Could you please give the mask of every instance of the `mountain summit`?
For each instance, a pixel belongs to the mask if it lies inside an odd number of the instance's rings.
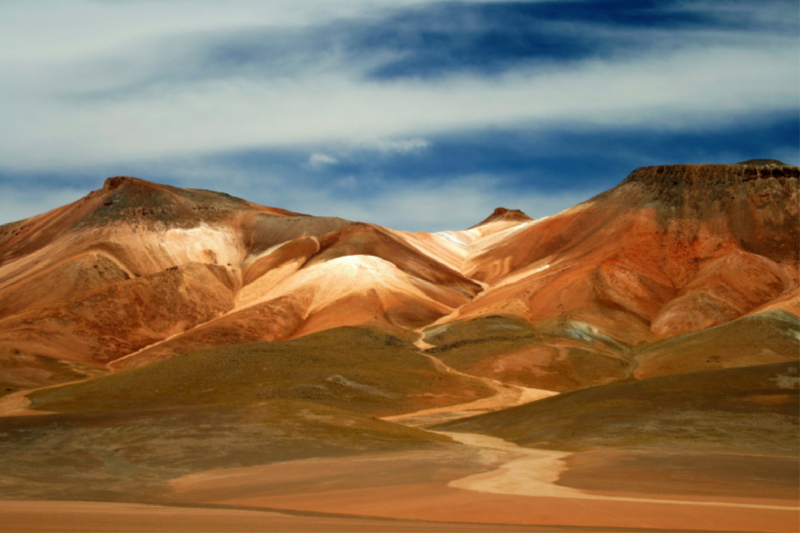
[[[472,227],[476,227],[493,222],[501,221],[525,222],[534,220],[520,210],[510,210],[503,207],[497,207],[490,216]]]

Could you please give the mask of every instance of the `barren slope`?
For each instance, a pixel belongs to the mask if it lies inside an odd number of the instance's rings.
[[[589,326],[574,323],[544,322],[532,325],[517,317],[491,315],[475,319],[444,324],[425,330],[425,342],[434,345],[425,352],[437,357],[448,365],[465,373],[523,386],[557,391],[561,391],[605,383],[623,378],[633,370],[634,363],[627,354],[629,347],[597,333]]]
[[[184,190],[126,177],[108,178],[103,189],[49,213],[0,227],[0,357],[10,360],[19,355],[32,361],[43,357],[113,369],[136,367],[199,349],[246,342],[289,339],[344,325],[368,326],[403,337],[425,327],[431,339],[439,326],[455,323],[462,330],[470,320],[489,315],[515,316],[531,324],[536,336],[500,347],[485,358],[451,350],[452,365],[522,384],[564,390],[625,377],[631,363],[625,354],[629,347],[703,330],[752,314],[774,311],[800,312],[798,289],[799,234],[797,168],[758,160],[738,165],[678,165],[637,169],[617,187],[553,217],[534,221],[519,211],[500,209],[471,229],[433,234],[402,232],[341,219],[300,215],[208,191]],[[63,378],[32,372],[26,382],[36,385]],[[753,364],[775,361],[767,352],[746,359]]]
[[[631,346],[604,335],[588,324],[566,320],[541,321],[532,325],[518,317],[491,315],[471,320],[448,323],[425,329],[425,342],[433,346],[426,351],[450,366],[468,374],[529,387],[563,391],[603,384],[622,379],[643,379],[657,376],[794,361],[800,357],[800,319],[787,311],[767,311],[740,318],[712,328],[677,336],[653,343]]]
[[[108,178],[103,188],[74,203],[30,219],[0,227],[0,357],[11,360],[16,354],[31,360],[44,357],[99,366],[218,317],[234,308],[237,290],[260,269],[258,258],[272,246],[306,235],[318,235],[348,224],[340,219],[311,217],[260,206],[220,193],[176,188],[125,177]],[[32,372],[26,382],[33,386],[59,380],[56,373],[49,376]]]
[[[518,224],[520,230],[464,259],[462,273],[490,286],[475,299],[437,323],[468,319],[489,314],[515,314],[533,323],[559,318],[591,324],[612,337],[632,344],[669,337],[718,325],[758,310],[777,307],[797,313],[800,246],[797,185],[800,169],[784,165],[758,166],[742,165],[681,165],[639,168],[617,187],[554,217]]]

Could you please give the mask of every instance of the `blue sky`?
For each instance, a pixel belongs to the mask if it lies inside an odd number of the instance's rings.
[[[165,1],[9,1],[0,5],[0,224],[38,214],[76,199],[101,186],[106,176],[129,175],[179,186],[223,191],[263,204],[307,213],[374,222],[399,229],[433,231],[469,227],[497,207],[521,208],[533,217],[551,215],[617,184],[636,166],[676,163],[731,163],[755,157],[777,158],[794,165],[800,164],[800,6],[795,0],[491,1],[438,2],[425,0]]]

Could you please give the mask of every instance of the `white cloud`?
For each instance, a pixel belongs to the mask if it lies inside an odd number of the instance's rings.
[[[431,4],[434,0],[236,0],[223,3],[216,0],[128,0],[124,1],[74,0],[7,0],[0,3],[0,65],[42,66],[79,58],[97,57],[108,50],[134,46],[163,36],[196,35],[207,32],[255,28],[286,29],[309,27],[339,20],[379,16],[388,10]],[[487,0],[465,0],[469,2],[483,2]]]
[[[271,79],[238,77],[161,87],[158,91],[125,95],[112,99],[79,102],[62,98],[58,89],[76,83],[64,68],[37,70],[37,83],[18,79],[13,69],[0,70],[0,160],[5,166],[25,170],[80,166],[120,161],[253,148],[294,148],[335,143],[398,151],[424,149],[424,136],[463,129],[524,126],[534,128],[566,123],[579,127],[641,125],[679,128],[719,121],[751,113],[780,111],[795,107],[800,76],[796,41],[777,37],[732,45],[680,50],[613,62],[594,60],[577,65],[546,70],[522,69],[493,78],[465,74],[434,80],[367,81],[339,71],[316,72],[307,76]]]
[[[377,18],[387,9],[430,2],[426,0],[241,0],[224,4],[210,0],[132,0],[121,2],[38,0],[0,3],[0,167],[12,173],[46,171],[68,174],[71,169],[105,168],[99,176],[125,173],[128,166],[154,169],[146,178],[168,175],[191,187],[198,183],[269,205],[376,222],[403,229],[457,229],[470,226],[499,206],[520,208],[537,217],[568,207],[600,191],[554,195],[513,194],[488,177],[469,177],[451,184],[387,184],[365,202],[361,193],[342,200],[329,193],[336,187],[363,193],[367,177],[345,178],[327,188],[307,188],[284,177],[203,162],[209,153],[258,149],[311,153],[307,166],[322,169],[365,149],[388,154],[413,154],[428,149],[434,135],[498,128],[546,129],[557,125],[578,128],[637,126],[692,129],[730,123],[755,114],[796,109],[800,72],[796,35],[689,31],[671,48],[639,50],[607,60],[593,59],[567,66],[523,67],[494,77],[465,73],[425,79],[372,80],[362,74],[369,62],[344,65],[335,50],[312,69],[289,69],[290,74],[268,76],[241,71],[221,77],[168,76],[177,68],[203,69],[203,47],[221,34],[258,29],[277,32],[310,27],[340,19]],[[25,193],[10,185],[0,186],[0,223],[46,211],[84,194],[67,189]]]
[[[340,189],[347,189],[354,190],[358,185],[358,181],[353,174],[337,181],[335,186]]]
[[[403,154],[422,151],[432,144],[426,139],[417,137],[416,138],[396,140],[380,139],[369,142],[364,142],[363,147],[368,149],[373,148],[383,153],[399,153]]]
[[[308,163],[312,168],[320,168],[324,166],[334,164],[339,161],[335,158],[327,155],[323,153],[315,153],[310,156]]]

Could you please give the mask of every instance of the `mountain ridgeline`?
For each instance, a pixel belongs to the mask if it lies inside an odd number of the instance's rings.
[[[435,351],[449,365],[463,372],[535,388],[562,391],[620,380],[791,361],[797,357],[800,237],[798,168],[772,160],[753,160],[733,165],[668,165],[635,169],[620,185],[557,215],[535,221],[521,211],[501,208],[470,229],[437,233],[410,233],[338,218],[310,216],[258,205],[221,193],[172,187],[129,177],[109,177],[102,188],[73,203],[25,220],[0,226],[0,380],[6,393],[147,365],[195,352],[254,342],[285,341],[343,327],[358,327]],[[689,359],[663,347],[665,342],[691,347],[724,325],[756,317],[758,326],[729,332],[742,337],[739,349],[723,348]]]

